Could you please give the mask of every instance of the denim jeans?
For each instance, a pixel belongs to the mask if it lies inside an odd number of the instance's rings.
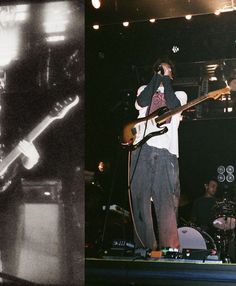
[[[139,148],[132,152],[131,163],[131,191],[133,208],[135,241],[137,246],[149,248],[153,250],[160,249],[164,247],[168,247],[179,248],[179,241],[177,229],[177,212],[180,192],[178,158],[166,149],[160,149],[144,144],[141,149]],[[159,243],[158,246],[154,231],[153,219],[151,207],[151,197],[153,201],[158,228],[158,239]]]

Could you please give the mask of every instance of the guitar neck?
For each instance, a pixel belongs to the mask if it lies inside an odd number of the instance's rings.
[[[47,128],[51,123],[51,122],[55,120],[55,119],[48,115],[26,136],[26,140],[30,142],[32,142]]]
[[[49,126],[54,119],[50,116],[46,116],[28,135],[25,138],[27,141],[32,142]],[[4,174],[4,173],[7,169],[21,154],[20,150],[16,146],[4,159],[1,163],[0,166],[0,176]]]
[[[209,97],[209,95],[203,95],[187,103],[186,104],[176,108],[167,112],[162,115],[161,115],[156,119],[156,123],[161,123],[165,121],[171,117],[172,116],[176,114],[181,113],[185,110],[186,110],[191,107],[196,105],[208,99]],[[153,117],[157,115],[152,116]]]

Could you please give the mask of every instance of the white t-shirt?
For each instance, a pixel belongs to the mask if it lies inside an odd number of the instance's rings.
[[[156,127],[154,120],[151,123],[151,120],[147,126],[147,128],[145,134],[149,134],[151,132],[157,131],[162,129],[166,126],[169,130],[167,132],[161,135],[151,137],[147,142],[148,145],[158,148],[162,149],[166,149],[171,153],[179,157],[178,133],[178,129],[180,121],[182,117],[180,113],[176,114],[171,117],[171,122],[166,124],[163,124],[161,128]],[[176,91],[175,93],[181,104],[182,105],[186,104],[187,102],[187,94],[183,91]],[[136,109],[139,110],[139,114],[138,118],[142,118],[146,116],[146,111],[147,113],[148,106],[144,107],[140,107],[136,100],[135,105]],[[145,84],[144,86],[142,86],[138,89],[137,96],[139,95],[146,86]],[[140,131],[140,137],[139,139],[137,135],[137,140],[142,139],[144,134]],[[159,86],[158,91],[163,92],[164,92],[164,87],[160,87]],[[145,126],[145,121],[144,124]]]

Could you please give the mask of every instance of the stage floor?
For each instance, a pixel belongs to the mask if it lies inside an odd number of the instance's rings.
[[[182,259],[142,259],[119,257],[106,257],[102,258],[86,258],[85,265],[85,286],[102,285],[137,285],[141,286],[156,285],[168,285],[173,286],[194,285],[219,286],[236,285],[236,264],[228,264],[217,261],[190,260]]]

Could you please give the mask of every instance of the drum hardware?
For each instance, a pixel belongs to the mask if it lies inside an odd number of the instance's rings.
[[[229,244],[232,239],[234,239],[234,230],[236,226],[236,205],[233,201],[227,200],[226,195],[222,202],[217,202],[215,206],[213,208],[213,221],[212,223],[216,230],[215,240],[218,246],[218,247],[220,254],[221,260],[225,263],[230,263],[229,250]]]
[[[235,237],[234,230],[228,230],[224,231],[219,229],[217,229],[215,235],[215,243],[216,241],[218,252],[219,250],[220,257],[224,264],[225,263],[230,263],[231,261],[231,259],[229,253],[229,246],[231,241],[234,240]]]
[[[227,201],[225,198],[222,202],[217,202],[213,209],[213,215],[214,219],[213,220],[213,226],[218,229],[223,230],[231,230],[235,228],[236,224],[236,205],[235,203],[231,201]]]

